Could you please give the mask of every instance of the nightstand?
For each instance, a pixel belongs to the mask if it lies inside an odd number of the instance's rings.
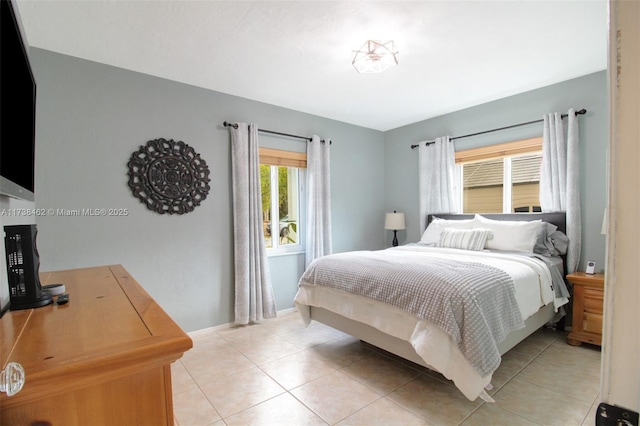
[[[604,274],[587,274],[583,272],[574,272],[566,276],[567,280],[573,285],[573,316],[572,331],[568,334],[567,342],[571,345],[579,345],[583,342],[601,346],[602,336],[603,303],[604,295]]]

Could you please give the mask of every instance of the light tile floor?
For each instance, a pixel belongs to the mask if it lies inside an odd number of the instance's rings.
[[[576,347],[566,344],[566,333],[542,328],[507,353],[494,377],[491,393],[496,402],[469,401],[452,384],[439,374],[379,350],[350,336],[319,323],[304,327],[298,312],[291,312],[256,325],[190,333],[195,346],[172,366],[175,423],[180,426],[268,425],[273,426],[296,425],[403,425],[481,425],[533,425],[591,426],[595,424],[595,411],[598,404],[600,349],[589,345]]]

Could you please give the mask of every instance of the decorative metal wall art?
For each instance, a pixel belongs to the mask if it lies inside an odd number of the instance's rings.
[[[159,138],[148,142],[137,151],[132,154],[128,163],[129,186],[132,190],[134,196],[138,197],[149,209],[161,214],[183,214],[193,211],[207,196],[210,190],[209,168],[206,163],[195,150],[184,142]]]

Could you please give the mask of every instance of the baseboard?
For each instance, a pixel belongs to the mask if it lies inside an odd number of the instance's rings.
[[[195,337],[212,333],[231,328],[237,325],[233,323],[225,323],[225,324],[209,327],[201,329],[186,333],[191,337]],[[293,313],[298,311],[296,307],[284,309],[277,311],[277,315],[283,315]]]

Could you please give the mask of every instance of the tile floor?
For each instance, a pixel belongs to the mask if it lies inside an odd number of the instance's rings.
[[[190,333],[195,346],[172,366],[175,423],[180,426],[269,425],[277,426],[292,425],[432,425],[531,425],[591,426],[595,424],[595,411],[598,404],[600,349],[589,345],[574,347],[566,344],[566,333],[541,329],[506,354],[494,377],[492,395],[497,402],[469,401],[441,375],[383,352],[339,331],[315,322],[305,328],[297,312],[290,312],[256,325]]]

